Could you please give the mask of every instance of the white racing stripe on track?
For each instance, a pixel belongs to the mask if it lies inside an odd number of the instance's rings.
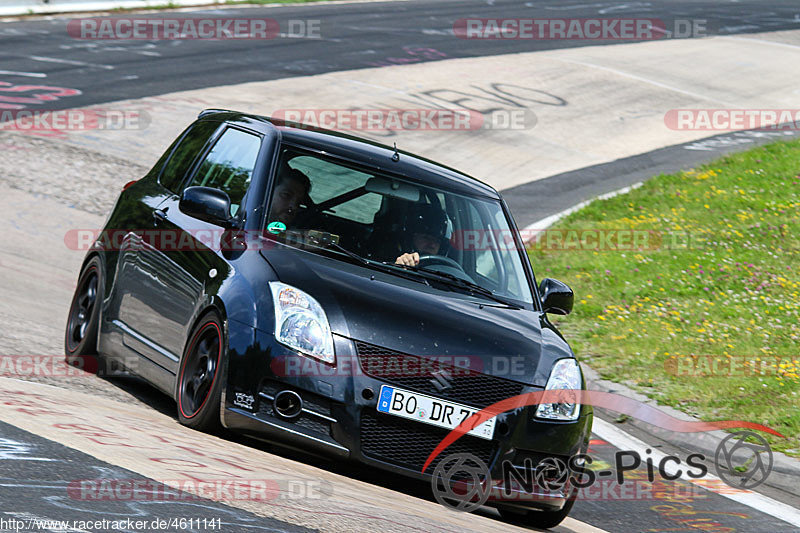
[[[739,105],[733,104],[708,95],[693,91],[686,90],[670,85],[637,75],[618,69],[582,61],[562,58],[557,58],[557,60],[590,68],[602,70],[620,76],[629,78],[644,83],[694,98],[715,102],[733,108],[739,108]]]
[[[43,73],[25,72],[14,71],[4,70],[0,70],[0,75],[23,76],[23,77],[46,78],[47,74]]]
[[[716,476],[708,474],[701,480],[690,478],[683,471],[680,478],[715,493],[791,524],[800,528],[800,510],[753,491],[733,489]],[[637,451],[644,458],[647,448],[651,450],[650,456],[655,464],[667,455],[605,421],[595,417],[592,430],[598,437],[623,450]],[[680,467],[669,461],[663,468],[671,475],[675,475]],[[711,484],[705,484],[708,480]]]
[[[769,40],[750,37],[739,37],[727,36],[721,38],[737,41],[744,41],[756,43],[764,45],[783,47],[789,48],[796,49],[800,48],[800,45]]]
[[[29,56],[29,59],[41,62],[46,62],[63,64],[86,67],[103,69],[108,70],[113,70],[116,68],[111,65],[88,63],[80,61],[64,59],[62,58],[55,58],[44,56]]]
[[[569,517],[567,517],[559,526],[570,530],[575,533],[608,533],[607,531]]]
[[[611,198],[618,195],[623,194],[642,186],[643,182],[638,182],[614,191],[609,192],[579,203],[569,208],[539,220],[527,226],[521,231],[523,242],[528,243],[536,239],[541,232],[547,229],[562,218],[584,207],[597,200],[603,200]]]

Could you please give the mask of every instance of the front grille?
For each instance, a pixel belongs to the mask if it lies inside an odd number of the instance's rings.
[[[360,341],[354,341],[362,370],[366,374],[407,389],[479,408],[483,408],[499,401],[521,394],[524,386],[520,383],[458,367],[442,362],[402,353]],[[437,371],[445,371],[449,376],[450,387],[442,390],[436,386],[437,380],[432,374]]]
[[[364,455],[419,472],[430,454],[447,434],[449,430],[435,427],[422,423],[363,410],[361,420],[361,450]],[[429,466],[426,473],[431,474],[442,458],[454,453],[468,452],[476,456],[489,466],[495,452],[494,442],[468,435],[464,435],[454,443],[447,447]]]

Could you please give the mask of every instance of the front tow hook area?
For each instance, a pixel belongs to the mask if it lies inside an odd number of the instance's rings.
[[[274,411],[279,417],[288,420],[296,419],[301,413],[303,406],[303,401],[299,394],[290,390],[283,390],[276,394],[273,401],[273,407]]]

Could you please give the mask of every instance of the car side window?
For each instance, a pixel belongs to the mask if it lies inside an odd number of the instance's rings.
[[[177,194],[181,193],[186,176],[191,170],[196,159],[201,153],[208,140],[221,124],[217,122],[203,121],[195,124],[182,138],[163,168],[159,181],[164,187]]]
[[[231,216],[236,216],[246,192],[249,187],[261,144],[261,137],[238,129],[228,128],[215,143],[213,148],[202,162],[188,186],[204,186],[218,189],[227,193],[231,201]]]
[[[475,246],[474,254],[475,266],[475,272],[479,275],[495,283],[498,281],[498,272],[495,258],[491,248],[496,248],[494,240],[494,233],[491,225],[487,225],[475,208],[474,204],[469,204],[469,218],[470,228],[482,228],[485,230],[479,232],[481,242]]]

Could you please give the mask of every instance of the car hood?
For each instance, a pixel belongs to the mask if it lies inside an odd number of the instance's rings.
[[[334,334],[401,352],[429,358],[445,358],[466,357],[470,367],[485,373],[541,387],[545,385],[553,362],[559,358],[572,356],[569,348],[560,336],[538,312],[512,308],[457,291],[438,290],[421,283],[310,252],[284,249],[262,253],[281,281],[305,291],[319,301],[326,313]]]

